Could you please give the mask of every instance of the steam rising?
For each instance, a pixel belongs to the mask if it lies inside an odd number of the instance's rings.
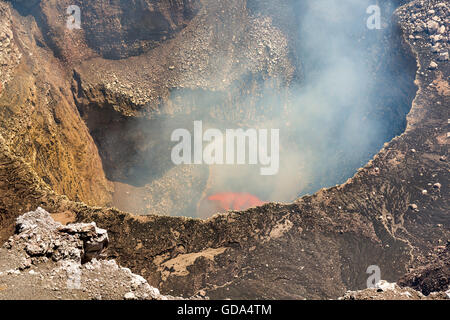
[[[155,159],[153,151],[164,152],[161,162],[170,163],[170,148],[175,144],[170,142],[171,129],[182,128],[193,131],[193,121],[200,120],[208,127],[221,129],[250,128],[280,129],[280,170],[278,176],[264,177],[259,174],[259,167],[250,165],[240,166],[215,165],[198,170],[207,170],[207,181],[199,187],[198,182],[188,186],[181,185],[175,193],[182,192],[184,188],[199,188],[194,194],[205,197],[214,193],[227,192],[249,192],[264,201],[291,201],[304,194],[341,183],[350,177],[374,155],[384,143],[404,130],[405,120],[415,89],[412,82],[414,70],[407,68],[406,60],[398,46],[400,41],[390,21],[394,5],[392,1],[384,1],[381,10],[382,30],[369,30],[366,23],[369,16],[365,11],[375,1],[359,0],[314,0],[308,1],[292,1],[290,5],[298,23],[289,27],[293,36],[291,52],[301,62],[295,67],[303,73],[301,81],[290,83],[287,95],[274,88],[273,80],[261,80],[264,89],[261,97],[243,94],[235,99],[237,107],[232,110],[224,110],[226,97],[219,93],[200,90],[182,90],[174,91],[172,98],[185,106],[192,104],[192,111],[181,120],[163,119],[165,130],[159,131],[159,140],[166,148],[148,148],[149,159]],[[196,216],[195,205],[175,204],[162,213]],[[145,171],[159,166],[150,160],[136,175],[140,177],[148,175]],[[234,84],[229,88],[229,92],[244,92]],[[161,174],[163,180],[166,173],[177,168],[170,164],[171,168]],[[142,126],[147,131],[149,123],[143,121]],[[234,117],[237,109],[243,117]],[[158,193],[158,189],[152,189],[150,193]],[[200,198],[189,199],[198,202]],[[216,74],[218,79],[224,75]],[[225,56],[227,52],[217,54]],[[246,83],[244,77],[240,83]]]

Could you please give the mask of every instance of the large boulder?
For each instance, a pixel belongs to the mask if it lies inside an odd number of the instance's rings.
[[[55,261],[66,259],[74,260],[83,263],[91,261],[93,258],[97,258],[108,245],[108,235],[106,230],[98,228],[94,222],[90,223],[85,223],[71,224],[66,226],[54,221],[48,212],[41,208],[39,208],[35,211],[28,212],[16,219],[16,234],[4,245],[8,248],[16,247],[23,248],[31,259],[39,259],[43,257],[50,258]]]

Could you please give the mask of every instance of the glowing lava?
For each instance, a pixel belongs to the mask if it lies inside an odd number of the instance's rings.
[[[198,210],[200,218],[206,218],[216,213],[221,212],[225,212],[229,210],[235,210],[239,211],[248,209],[248,208],[260,206],[266,203],[255,196],[251,194],[247,193],[222,192],[206,197],[200,202]]]

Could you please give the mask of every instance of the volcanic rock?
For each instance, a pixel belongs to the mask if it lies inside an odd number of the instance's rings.
[[[445,247],[436,248],[436,251],[433,253],[431,261],[427,264],[411,271],[396,282],[403,287],[409,287],[419,291],[428,296],[430,293],[437,292],[442,292],[450,290],[450,243],[449,241]]]
[[[89,224],[85,223],[71,224],[64,226],[53,220],[49,213],[39,207],[36,211],[29,212],[17,218],[16,234],[9,239],[0,250],[0,281],[2,285],[0,292],[0,299],[27,299],[36,298],[35,293],[39,292],[39,299],[127,299],[140,300],[144,299],[161,300],[173,299],[169,296],[162,296],[157,289],[150,286],[144,278],[131,272],[128,268],[120,268],[114,260],[97,260],[109,241],[107,231],[96,227],[94,223]],[[85,259],[88,254],[90,259]],[[81,264],[84,257],[85,263]]]

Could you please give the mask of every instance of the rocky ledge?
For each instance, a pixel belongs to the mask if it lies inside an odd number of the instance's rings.
[[[96,227],[95,223],[84,223],[70,224],[66,226],[54,221],[50,214],[41,208],[35,211],[29,212],[17,218],[16,223],[16,232],[0,249],[0,299],[90,299],[165,300],[174,298],[161,295],[158,289],[151,287],[143,277],[132,273],[130,269],[121,267],[113,260],[102,260],[102,255],[108,244],[108,235],[106,230]]]

